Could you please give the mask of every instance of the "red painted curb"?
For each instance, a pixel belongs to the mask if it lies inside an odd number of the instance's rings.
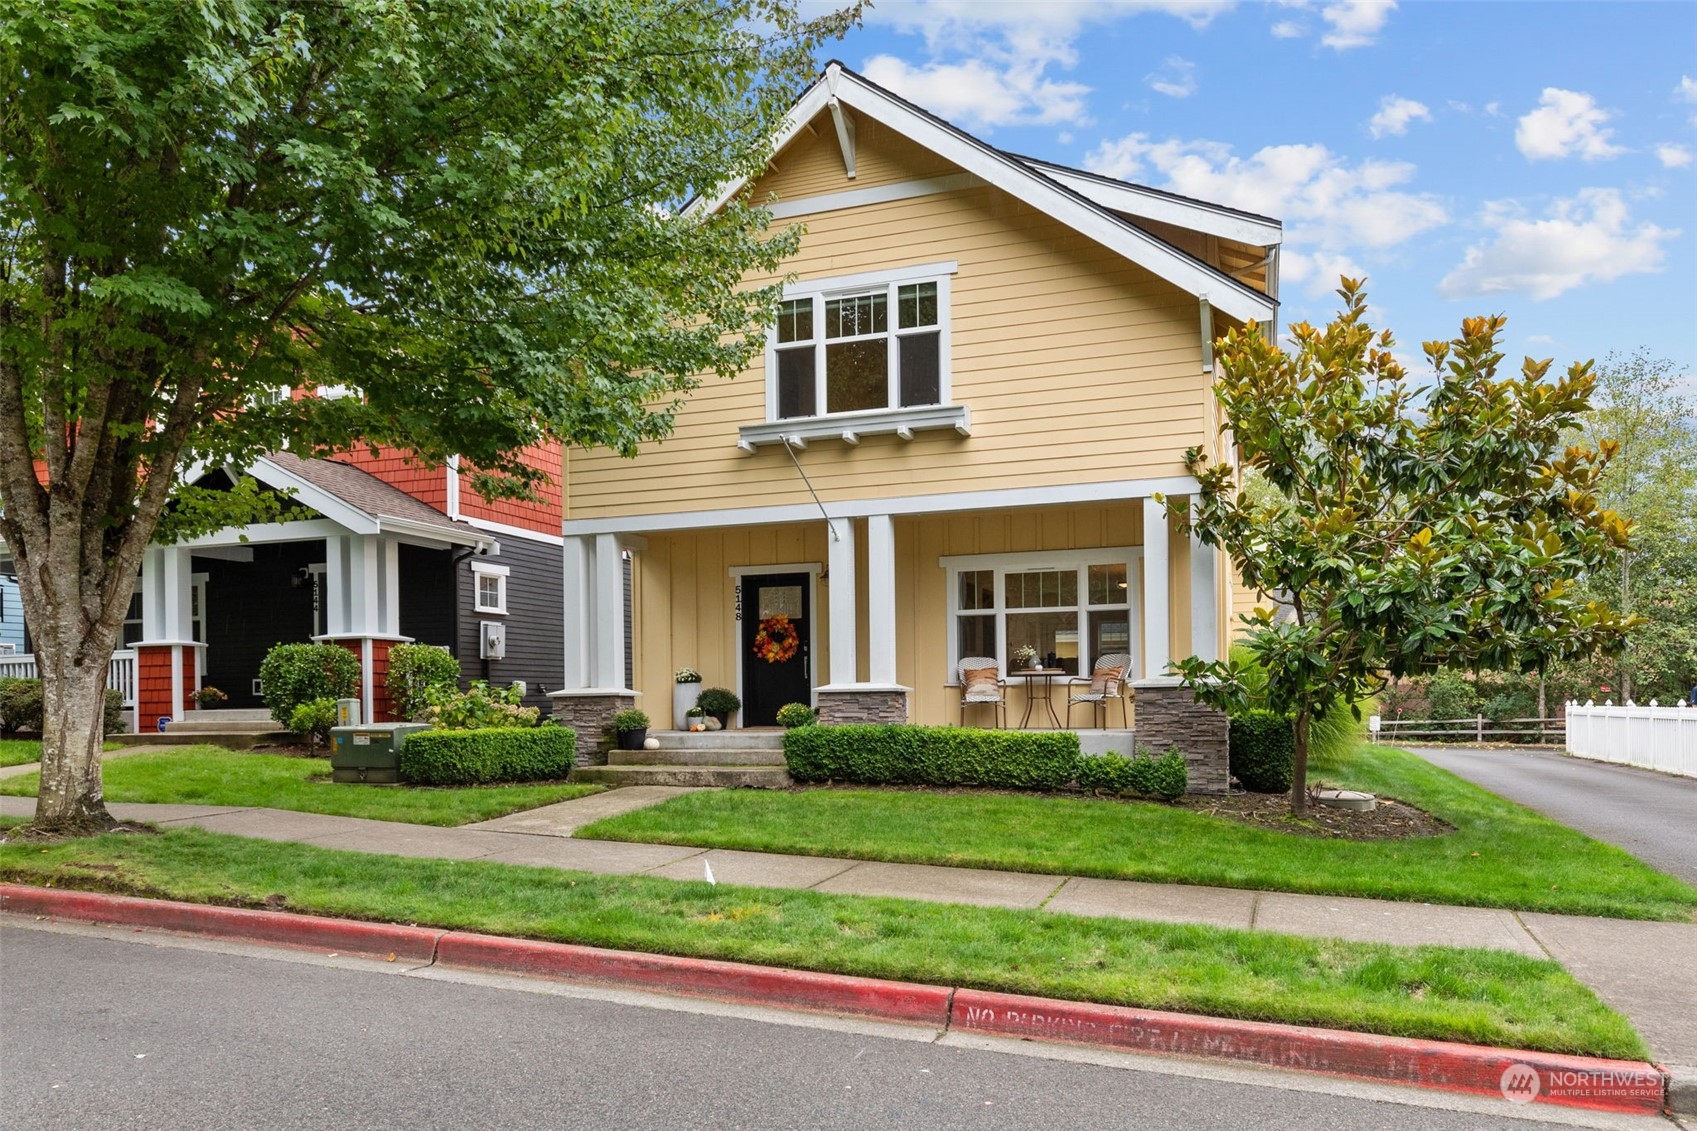
[[[1221,1059],[1435,1089],[1506,1098],[1505,1086],[1522,1095],[1534,1089],[1524,1071],[1536,1071],[1536,1102],[1623,1113],[1656,1115],[1662,1111],[1665,1077],[1651,1064],[1374,1035],[1354,1032],[1135,1009],[961,989],[953,997],[950,1026],[957,1031],[1041,1039],[1164,1054]]]
[[[0,911],[56,917],[96,923],[146,927],[362,956],[383,957],[393,954],[398,961],[430,963],[443,930],[113,895],[0,884]]]
[[[622,951],[457,932],[443,935],[437,949],[437,964],[480,970],[577,979],[726,1000],[945,1027],[948,1020],[950,990],[945,987],[803,971],[734,962]]]
[[[564,978],[725,1000],[930,1025],[960,1031],[1248,1063],[1427,1088],[1506,1098],[1509,1088],[1534,1102],[1631,1114],[1660,1114],[1667,1078],[1650,1064],[1174,1013],[802,971],[719,960],[697,959],[296,914],[0,884],[0,911],[169,930],[360,955],[396,955],[398,959],[493,972]]]

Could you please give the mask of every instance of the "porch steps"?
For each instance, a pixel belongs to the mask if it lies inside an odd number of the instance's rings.
[[[606,785],[654,785],[732,788],[783,788],[791,784],[783,753],[783,738],[780,730],[734,730],[709,732],[651,731],[649,735],[661,744],[655,750],[609,751],[607,766],[581,767],[573,773],[573,780]]]
[[[205,743],[233,749],[248,749],[258,745],[281,745],[299,742],[297,736],[280,728],[266,709],[237,709],[190,710],[182,719],[171,722],[165,731],[110,736],[110,741],[126,746],[181,745],[185,743]]]

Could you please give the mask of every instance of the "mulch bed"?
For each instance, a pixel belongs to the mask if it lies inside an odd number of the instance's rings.
[[[1390,840],[1437,836],[1455,831],[1453,826],[1420,809],[1392,799],[1380,798],[1376,807],[1369,811],[1356,811],[1323,806],[1311,797],[1306,818],[1298,819],[1292,816],[1289,795],[1236,792],[1225,796],[1188,795],[1173,804],[1195,812],[1217,816],[1272,831],[1330,839]]]

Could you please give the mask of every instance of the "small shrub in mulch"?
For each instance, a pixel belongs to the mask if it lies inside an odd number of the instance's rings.
[[[1234,793],[1223,796],[1189,795],[1175,803],[1181,807],[1268,830],[1327,839],[1390,840],[1439,836],[1455,831],[1452,825],[1418,808],[1393,799],[1381,798],[1374,810],[1362,812],[1327,807],[1311,797],[1306,818],[1293,818],[1288,795]]]

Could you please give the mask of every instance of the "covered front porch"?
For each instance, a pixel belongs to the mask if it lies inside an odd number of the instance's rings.
[[[1186,536],[1149,495],[1045,499],[1042,492],[997,492],[990,496],[827,503],[824,509],[785,507],[624,520],[620,529],[580,529],[590,523],[568,523],[566,543],[567,687],[555,698],[565,721],[587,726],[621,706],[640,705],[657,729],[686,726],[674,696],[676,671],[694,668],[707,686],[727,687],[744,703],[732,726],[771,726],[777,707],[796,701],[816,707],[822,721],[962,725],[961,660],[988,659],[997,671],[1004,704],[968,704],[965,724],[1075,729],[1106,749],[1127,750],[1136,729],[1149,741],[1150,709],[1179,689],[1165,671],[1174,655],[1219,656],[1229,592],[1215,552]],[[1070,704],[1101,661],[1122,666],[1133,701]]]

